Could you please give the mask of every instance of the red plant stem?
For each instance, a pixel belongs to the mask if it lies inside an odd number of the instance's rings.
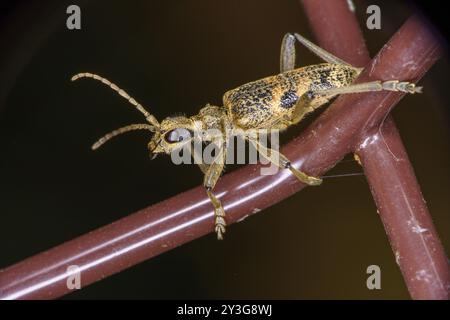
[[[384,226],[409,291],[413,299],[449,299],[450,277],[447,258],[434,226],[400,137],[393,120],[389,115],[383,123],[384,117],[372,116],[368,120],[353,148],[361,158],[362,164]],[[417,17],[408,21],[383,48],[377,57],[357,81],[360,82],[372,79],[387,79],[417,80],[422,74],[414,72],[419,62],[428,69],[439,56],[439,46],[430,32]],[[303,0],[303,4],[311,25],[320,45],[345,60],[357,66],[366,66],[370,60],[361,31],[354,15],[349,9],[346,1]],[[363,102],[376,107],[378,114],[385,114],[403,95],[396,93],[372,94],[369,101],[366,97]],[[402,46],[406,48],[405,55],[399,57],[392,49],[393,42],[397,50]],[[364,107],[359,98],[355,102]],[[420,56],[420,48],[426,48]]]
[[[134,265],[213,231],[213,209],[202,187],[197,187],[96,230],[42,253],[36,255],[0,271],[0,299],[20,299],[55,298],[71,292],[66,283],[68,275],[66,271],[70,265],[77,265],[81,274],[81,283],[83,287]],[[297,138],[282,148],[282,152],[289,158],[294,166],[314,175],[321,175],[331,168],[353,148],[355,140],[370,121],[380,120],[387,115],[377,111],[379,103],[373,104],[371,97],[375,94],[362,94],[358,96],[361,101],[354,106],[355,96],[341,97],[306,130]],[[224,205],[229,225],[280,201],[305,187],[285,169],[274,175],[260,175],[260,165],[251,165],[230,173],[221,178],[215,190]],[[423,74],[431,66],[431,60],[422,59],[424,53],[428,52],[428,47],[414,47],[415,54],[411,56],[417,65],[412,78]],[[391,51],[399,58],[410,55],[409,49],[396,40],[391,43]],[[436,46],[432,38],[423,45]],[[378,99],[387,93],[376,93]],[[404,75],[400,71],[398,75],[401,79]],[[232,233],[233,228],[228,228],[228,233]],[[378,68],[378,63],[374,68],[374,73]]]
[[[381,128],[368,133],[365,141],[357,151],[359,155],[381,218],[390,242],[397,263],[401,270],[412,299],[449,299],[450,278],[448,261],[422,195],[412,168],[409,164],[409,160],[392,119],[388,118]]]

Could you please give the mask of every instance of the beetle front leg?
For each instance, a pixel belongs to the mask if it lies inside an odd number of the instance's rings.
[[[217,239],[219,240],[223,240],[223,235],[226,231],[226,229],[225,212],[221,203],[215,196],[212,192],[212,188],[208,187],[206,187],[206,191],[209,198],[214,207],[215,225],[215,231],[217,235]]]
[[[253,144],[260,154],[269,161],[277,166],[282,169],[288,169],[302,182],[306,184],[314,186],[322,184],[322,179],[316,177],[310,176],[303,172],[293,167],[292,167],[291,163],[284,155],[273,149],[268,148],[263,145],[258,141],[250,138],[249,142]]]
[[[217,235],[218,240],[223,240],[223,235],[226,231],[225,211],[219,199],[216,198],[212,191],[218,180],[219,179],[224,167],[224,146],[221,146],[217,156],[213,160],[213,162],[209,166],[205,174],[203,184],[206,189],[207,194],[210,200],[214,207],[215,225],[215,231]]]

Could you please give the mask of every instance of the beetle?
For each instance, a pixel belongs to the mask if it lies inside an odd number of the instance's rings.
[[[325,104],[332,98],[340,94],[367,92],[384,90],[399,91],[412,94],[421,92],[422,87],[416,87],[414,83],[398,80],[376,81],[354,84],[353,83],[363,69],[353,66],[319,47],[297,33],[287,33],[282,40],[279,74],[248,83],[226,92],[223,96],[223,106],[206,105],[198,114],[190,117],[183,116],[169,117],[160,122],[139,103],[116,85],[105,78],[93,73],[80,73],[73,76],[72,81],[84,78],[92,78],[101,82],[117,92],[145,116],[148,123],[142,124],[132,124],[115,130],[100,138],[91,148],[95,150],[112,138],[123,133],[135,130],[148,130],[154,133],[147,147],[152,158],[161,153],[169,154],[185,145],[193,142],[202,137],[203,141],[220,146],[211,163],[198,163],[204,175],[203,185],[214,208],[214,219],[215,231],[219,240],[223,238],[226,228],[225,212],[220,201],[212,192],[224,168],[226,153],[226,142],[229,134],[239,130],[243,132],[260,129],[283,130],[301,121],[305,115]],[[249,135],[244,137],[258,150],[259,154],[281,169],[287,169],[302,182],[311,185],[318,185],[323,181],[319,178],[311,176],[295,168],[285,156],[272,148],[268,148]],[[296,54],[295,47],[296,40],[326,62],[295,69]],[[209,134],[213,130],[222,134]]]

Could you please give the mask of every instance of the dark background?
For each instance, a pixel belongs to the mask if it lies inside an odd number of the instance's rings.
[[[91,80],[72,83],[68,80],[75,73],[87,71],[103,75],[126,90],[160,119],[179,111],[192,116],[207,102],[220,104],[222,94],[233,87],[278,72],[280,43],[284,33],[295,31],[313,40],[300,5],[296,0],[243,0],[212,1],[206,0],[136,1],[9,1],[1,4],[0,44],[0,269],[195,186],[201,183],[201,171],[195,166],[173,166],[168,156],[149,161],[146,147],[149,137],[145,132],[130,133],[119,138],[95,153],[90,150],[91,144],[105,133],[120,126],[144,120],[141,114],[111,90]],[[388,242],[364,176],[327,179],[321,187],[307,189],[241,223],[229,227],[225,241],[219,242],[209,235],[69,295],[66,299],[121,298],[185,298],[400,299],[409,297]],[[393,112],[442,241],[448,253],[450,246],[449,162],[448,82],[449,68],[447,59],[441,59],[422,81],[424,94],[405,97]],[[413,11],[406,1],[355,1],[360,23],[365,26],[367,4],[379,4],[382,14],[382,30],[371,31],[363,28],[371,54],[375,54]],[[66,6],[77,3],[82,9],[82,30],[70,31],[65,27]],[[366,288],[366,267],[372,264],[380,265],[382,272],[382,290],[370,291]],[[360,172],[361,168],[348,156],[330,174]],[[317,113],[283,135],[282,141],[288,141],[316,117]],[[319,63],[318,59],[301,47],[299,65]]]

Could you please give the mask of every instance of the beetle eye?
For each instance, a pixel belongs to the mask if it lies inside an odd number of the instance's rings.
[[[187,139],[191,137],[191,132],[188,130],[184,128],[178,128],[168,132],[165,136],[165,140],[170,143],[173,143],[180,142]]]

